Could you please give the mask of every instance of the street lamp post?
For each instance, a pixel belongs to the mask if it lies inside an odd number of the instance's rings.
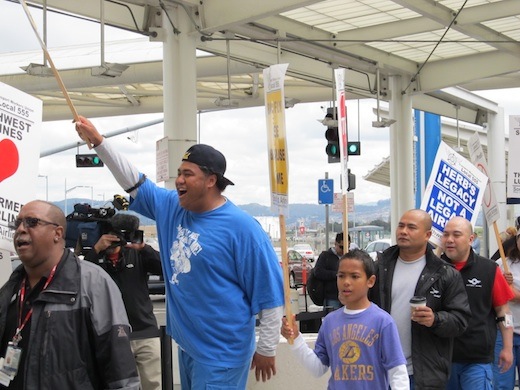
[[[64,207],[66,216],[67,214],[67,193],[68,193],[77,188],[90,188],[91,190],[91,198],[90,196],[91,202],[91,206],[93,206],[93,186],[88,186],[80,185],[72,187],[67,189],[66,178],[65,181],[65,200]]]
[[[49,176],[45,175],[38,175],[38,177],[44,177],[45,179],[45,199],[48,203],[49,199]]]
[[[46,182],[46,201],[48,201],[48,176],[46,175],[38,175],[38,177],[40,177],[45,178]]]

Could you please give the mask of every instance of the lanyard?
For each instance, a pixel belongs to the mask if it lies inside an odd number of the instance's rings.
[[[15,333],[13,337],[13,342],[16,346],[21,339],[21,332],[31,317],[33,312],[33,307],[30,308],[22,323],[22,316],[26,290],[26,278],[24,275],[20,289],[19,294],[20,299],[19,302],[19,309],[18,326]],[[54,277],[57,266],[57,263],[52,269],[41,291],[44,291],[50,284]]]

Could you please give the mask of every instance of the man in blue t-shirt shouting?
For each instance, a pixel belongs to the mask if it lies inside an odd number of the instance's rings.
[[[183,156],[175,182],[176,190],[161,188],[151,181],[113,148],[86,118],[82,117],[75,123],[78,133],[90,140],[98,154],[120,184],[131,196],[130,209],[156,221],[162,264],[166,283],[167,315],[167,330],[179,346],[179,365],[182,389],[206,389],[208,385],[220,385],[224,383],[231,388],[245,389],[249,368],[256,370],[256,379],[266,381],[276,373],[275,353],[279,338],[279,326],[283,312],[283,288],[281,268],[268,236],[257,222],[221,194],[233,182],[225,177],[226,161],[222,153],[207,145],[193,145]],[[260,319],[259,339],[255,350],[255,322],[257,313]]]

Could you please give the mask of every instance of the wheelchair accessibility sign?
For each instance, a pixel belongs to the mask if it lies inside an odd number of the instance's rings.
[[[334,184],[332,179],[322,179],[318,180],[318,198],[319,204],[333,204],[334,198]]]

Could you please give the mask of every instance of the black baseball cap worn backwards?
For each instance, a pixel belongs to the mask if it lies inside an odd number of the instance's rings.
[[[195,144],[188,149],[181,160],[191,162],[206,168],[213,173],[221,177],[224,182],[229,185],[233,185],[235,184],[224,176],[226,169],[226,160],[223,154],[211,146],[204,144]]]

